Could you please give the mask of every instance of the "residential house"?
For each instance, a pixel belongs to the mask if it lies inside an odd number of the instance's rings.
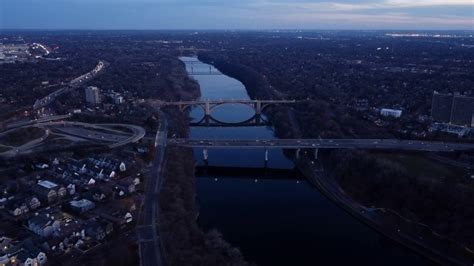
[[[25,214],[29,212],[29,208],[27,204],[24,200],[20,199],[15,199],[10,201],[6,204],[6,208],[9,213],[14,216],[17,217],[23,214]]]
[[[61,226],[61,222],[59,220],[55,219],[55,217],[48,214],[38,214],[28,220],[28,228],[35,233],[40,236],[44,237],[48,237],[52,235],[54,233],[59,231]]]
[[[50,181],[44,180],[45,181],[40,181],[32,187],[33,193],[41,200],[48,203],[53,202],[57,199],[58,195],[57,191],[59,187],[57,184]]]
[[[80,214],[86,212],[95,208],[95,204],[91,201],[87,199],[83,199],[79,200],[73,200],[69,202],[69,205],[72,211],[73,211]]]
[[[33,242],[31,238],[29,238],[22,241],[8,249],[5,253],[9,255],[10,264],[15,265],[23,265],[28,266],[45,265],[47,262],[47,257],[45,253]]]
[[[115,187],[121,196],[134,193],[136,190],[136,186],[134,180],[130,177],[120,180]]]

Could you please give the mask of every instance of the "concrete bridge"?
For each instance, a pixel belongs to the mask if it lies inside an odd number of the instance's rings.
[[[212,65],[208,65],[199,61],[181,61],[186,64],[188,73],[191,75],[223,75],[220,71],[213,66]]]
[[[268,161],[268,149],[292,149],[296,150],[296,156],[299,157],[300,149],[312,149],[317,160],[319,149],[369,149],[415,151],[444,152],[467,151],[474,151],[474,144],[468,143],[452,143],[433,141],[403,140],[393,139],[270,139],[266,140],[224,139],[169,139],[167,144],[195,148],[203,148],[203,156],[206,161],[208,158],[208,149],[215,148],[265,148],[265,161]]]
[[[163,106],[179,106],[180,111],[184,111],[195,106],[201,107],[204,111],[205,116],[211,116],[212,112],[219,106],[227,104],[239,104],[243,105],[248,106],[254,110],[257,116],[261,115],[263,111],[267,108],[272,105],[279,104],[285,104],[296,103],[296,100],[199,100],[195,101],[191,101],[169,102],[159,102],[158,105]]]

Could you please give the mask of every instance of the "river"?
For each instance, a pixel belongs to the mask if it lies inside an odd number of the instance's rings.
[[[197,178],[197,193],[200,210],[199,225],[206,230],[215,228],[222,232],[226,240],[241,250],[246,259],[261,265],[431,265],[428,261],[413,252],[376,232],[344,211],[324,196],[302,176],[296,175],[275,178],[254,176],[232,177],[232,173],[227,173],[226,177],[206,176]],[[193,75],[201,87],[201,99],[250,99],[243,84],[233,78],[223,75]],[[208,162],[210,166],[264,167],[264,151],[244,149],[210,149]],[[242,138],[248,139],[267,138],[275,138],[272,127],[259,126],[237,128],[191,127],[191,138]],[[220,121],[231,122],[243,121],[253,116],[254,112],[251,108],[241,105],[222,105],[213,112],[213,116]],[[293,163],[284,156],[282,150],[270,150],[268,167],[294,169]],[[192,57],[182,57],[190,74],[209,72],[210,67],[213,74],[218,71]],[[199,108],[194,108],[190,114],[196,122],[203,117],[203,111]],[[204,165],[202,149],[195,149],[195,155],[199,165]]]

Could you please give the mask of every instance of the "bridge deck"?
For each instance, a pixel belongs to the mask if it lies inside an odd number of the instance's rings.
[[[258,100],[232,99],[230,100],[207,100],[189,101],[167,102],[161,102],[158,104],[163,105],[192,105],[207,104],[205,103],[212,104],[230,104],[234,103],[253,104],[257,103],[268,104],[273,103],[271,104],[286,103],[294,103],[298,101],[294,100]]]
[[[302,148],[323,149],[375,149],[398,150],[429,151],[449,151],[474,150],[474,144],[466,143],[450,143],[430,141],[401,140],[393,139],[285,139],[263,140],[247,140],[225,139],[169,139],[168,142],[171,145],[175,145],[189,147],[214,148],[277,148],[298,149]]]

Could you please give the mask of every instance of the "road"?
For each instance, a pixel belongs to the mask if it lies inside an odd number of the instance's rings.
[[[18,123],[16,128],[13,128],[1,133],[0,132],[0,137],[19,128],[35,127],[42,128],[46,128],[47,134],[18,147],[12,147],[11,150],[1,153],[0,156],[7,157],[11,157],[30,152],[31,150],[40,145],[47,139],[50,134],[51,129],[51,134],[61,136],[70,136],[78,140],[86,140],[104,143],[108,143],[109,148],[115,148],[132,143],[137,142],[145,136],[146,132],[144,128],[139,126],[128,124],[92,124],[80,122],[66,121],[57,122],[53,120],[59,119],[55,116],[55,119],[51,118]],[[131,132],[125,131],[121,131],[115,128],[118,127],[122,127],[127,129]]]
[[[39,119],[23,121],[15,122],[7,125],[6,127],[7,129],[11,129],[28,126],[29,125],[39,124],[52,121],[68,119],[69,118],[73,116],[69,114],[68,115],[64,115],[50,116],[44,117]]]
[[[39,138],[31,140],[28,142],[18,147],[13,147],[9,150],[0,154],[0,156],[7,157],[5,158],[10,158],[29,151],[42,144],[42,142],[46,140],[49,136],[50,134],[50,130],[46,129],[43,135]]]
[[[161,250],[161,241],[159,238],[157,228],[157,224],[159,212],[159,196],[162,180],[162,174],[165,154],[165,150],[167,145],[167,133],[168,123],[164,114],[160,110],[160,124],[155,139],[155,144],[156,152],[151,173],[151,178],[147,186],[143,211],[144,213],[144,217],[143,224],[137,228],[137,232],[139,240],[141,264],[143,266],[155,266],[163,265],[163,258]]]
[[[77,89],[82,85],[91,80],[98,75],[101,71],[105,69],[105,62],[100,61],[95,68],[89,72],[78,77],[69,82],[67,86],[57,90],[53,92],[41,99],[36,100],[33,106],[33,110],[37,110],[41,108],[45,107],[54,102],[57,97],[71,90]]]
[[[429,141],[401,140],[393,139],[276,139],[266,140],[224,139],[169,139],[167,144],[189,147],[216,148],[270,148],[279,148],[298,149],[302,148],[323,149],[373,149],[396,150],[426,151],[439,152],[447,152],[469,150],[474,150],[474,144],[466,143],[452,143]]]
[[[55,129],[72,136],[102,142],[114,142],[108,146],[114,148],[139,141],[141,139],[145,136],[146,132],[144,128],[139,126],[128,124],[92,124],[80,122],[66,121],[62,122],[50,122],[42,124],[42,126],[54,126]],[[127,128],[132,131],[131,135],[126,132],[122,132],[109,127],[114,127],[114,126]],[[104,131],[110,132],[106,134]]]

